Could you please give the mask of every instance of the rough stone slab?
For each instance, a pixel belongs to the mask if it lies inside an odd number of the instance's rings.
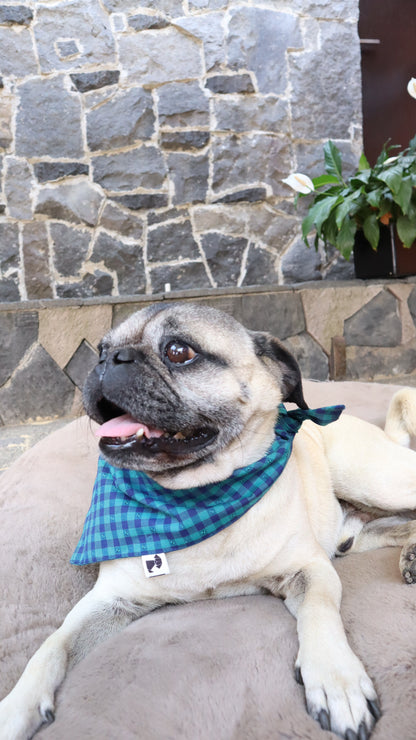
[[[98,353],[93,350],[87,342],[83,340],[65,368],[65,372],[74,384],[82,391],[86,379],[89,373],[93,370],[97,363],[98,359]]]
[[[291,100],[293,133],[296,138],[349,139],[349,128],[352,121],[361,121],[361,82],[359,41],[355,25],[342,25],[337,22],[321,22],[322,43],[320,50],[298,54],[292,54],[289,61],[292,92]],[[328,93],[339,90],[339,67],[335,64],[327,64],[330,58],[342,58],[343,64],[342,94]]]
[[[240,320],[248,329],[262,331],[267,330],[276,337],[282,340],[304,332],[306,328],[304,314],[300,295],[289,290],[273,294],[241,295],[241,316]]]
[[[200,233],[208,231],[217,231],[220,223],[222,233],[232,235],[245,235],[249,209],[246,204],[235,204],[231,207],[220,205],[205,204],[192,207],[193,222],[195,226],[196,232]]]
[[[342,19],[352,21],[358,20],[358,4],[349,0],[331,0],[331,3],[326,0],[308,0],[306,7],[306,13],[312,17],[331,19]],[[305,0],[290,0],[290,4],[293,9],[305,13]]]
[[[119,37],[119,54],[121,64],[127,75],[130,82],[138,82],[143,85],[164,83],[173,80],[199,78],[203,73],[202,56],[199,42],[193,39],[176,28],[170,27],[166,29],[143,31],[138,34],[125,34]]]
[[[188,3],[190,10],[195,9],[197,10],[214,9],[226,8],[228,4],[228,0],[188,0]]]
[[[171,82],[161,87],[158,91],[158,102],[159,122],[161,126],[179,127],[204,126],[209,126],[209,98],[197,81],[191,81],[187,82]]]
[[[308,331],[329,355],[331,348],[331,341],[333,336],[344,336],[344,321],[357,312],[366,302],[370,300],[380,292],[380,285],[367,285],[364,291],[360,286],[326,287],[323,282],[322,288],[311,290],[306,289],[300,290],[306,318]],[[325,312],[321,309],[325,304]]]
[[[4,93],[0,93],[0,149],[8,149],[13,140],[12,128],[13,110],[13,96]]]
[[[65,220],[76,223],[84,223],[90,226],[95,226],[97,223],[100,209],[103,199],[103,195],[87,181],[65,184],[54,187],[45,187],[39,191],[38,200],[35,211],[39,213],[47,215],[54,219]]]
[[[70,40],[66,41],[57,41],[56,44],[58,55],[60,59],[66,59],[75,55],[79,56],[81,52],[80,48],[78,44],[75,40]]]
[[[258,183],[265,183],[270,185],[275,195],[286,194],[286,190],[282,180],[290,170],[290,147],[287,139],[267,134],[254,134],[249,136],[244,134],[237,137],[233,135],[219,136],[212,136],[213,166],[213,188],[216,193],[229,189],[233,189],[239,186],[246,188]]]
[[[155,120],[151,93],[140,88],[133,88],[127,91],[120,91],[112,98],[87,114],[87,140],[89,148],[93,151],[100,150],[108,150],[132,145],[143,139],[149,139],[154,132]]]
[[[140,187],[157,189],[163,186],[166,173],[164,160],[162,154],[156,147],[143,145],[127,152],[98,156],[93,159],[93,180],[110,191],[134,190]]]
[[[124,236],[139,239],[143,236],[144,221],[138,218],[111,202],[107,202],[101,215],[99,225],[107,230],[114,231]]]
[[[0,326],[0,345],[2,349],[0,360],[0,386],[4,384],[11,376],[13,372],[25,354],[38,337],[38,315],[36,311],[25,311],[21,312],[12,311],[8,312],[2,312]]]
[[[74,385],[43,348],[37,344],[33,349],[23,365],[16,370],[8,383],[0,389],[0,398],[1,418],[4,424],[11,424],[19,422],[25,422],[42,418],[53,418],[63,416],[70,412],[74,395]],[[39,402],[40,397],[42,401],[41,408]]]
[[[283,277],[285,283],[301,282],[307,280],[318,280],[322,279],[322,274],[320,270],[321,262],[320,254],[312,247],[308,249],[302,239],[297,239],[290,247],[288,251],[282,256],[281,266]]]
[[[45,222],[32,221],[23,225],[22,234],[24,273],[27,298],[30,300],[35,299],[52,298],[53,294],[49,264],[49,247],[46,226]]]
[[[65,367],[82,341],[87,340],[92,347],[96,347],[103,336],[111,328],[112,310],[111,305],[96,305],[94,306],[46,308],[39,312],[39,341],[49,354],[61,368]],[[64,325],[65,332],[61,331]]]
[[[86,273],[82,279],[78,281],[63,283],[57,283],[57,298],[86,298],[100,296],[107,296],[112,295],[114,286],[114,281],[112,276],[100,269],[97,269],[93,272]]]
[[[116,12],[133,11],[137,10],[138,3],[133,0],[103,0],[103,6],[112,12]],[[159,12],[164,14],[169,17],[183,14],[182,13],[182,0],[158,0],[157,7]],[[154,9],[155,5],[154,0],[140,0],[140,7]]]
[[[266,200],[267,196],[267,192],[265,188],[259,187],[257,188],[249,188],[230,193],[218,198],[213,201],[215,203],[236,203],[244,201],[251,202],[255,202],[262,201]]]
[[[175,18],[174,24],[184,29],[202,42],[206,70],[209,71],[226,63],[226,58],[225,39],[223,22],[224,20],[224,14],[219,12],[211,12],[204,14],[200,14],[196,16],[183,16],[179,18]],[[211,11],[224,6],[226,3],[219,4],[215,2],[206,2],[207,10]]]
[[[413,287],[408,297],[407,302],[410,313],[412,318],[415,325],[416,327],[416,286],[414,287]]]
[[[12,302],[21,300],[21,297],[19,287],[19,277],[17,271],[14,271],[9,277],[0,279],[0,302]]]
[[[179,150],[200,149],[206,147],[210,140],[210,131],[180,131],[170,132],[162,131],[160,135],[160,144],[163,149],[170,150]]]
[[[23,5],[0,5],[0,25],[29,25],[33,17],[33,13],[30,7]]]
[[[120,74],[120,70],[101,70],[96,72],[86,73],[74,73],[70,75],[71,80],[74,86],[78,91],[83,93],[98,89],[103,87],[117,84],[119,80]]]
[[[389,285],[389,291],[399,299],[399,309],[402,325],[402,343],[405,344],[416,338],[416,329],[414,321],[409,309],[408,300],[414,288],[414,286],[404,283],[399,280],[394,283]]]
[[[289,134],[290,121],[287,101],[268,96],[250,95],[252,96],[226,97],[217,97],[214,101],[215,129],[219,131],[227,131],[242,132],[257,131],[272,132],[280,134]]]
[[[247,239],[243,238],[236,238],[216,232],[202,235],[201,242],[208,264],[210,270],[214,280],[218,286],[233,286],[237,285],[240,274],[243,255],[247,247]]]
[[[358,346],[352,347],[348,345],[346,349],[347,371],[346,377],[352,379],[366,379],[375,380],[385,378],[392,378],[414,373],[416,366],[416,342],[409,343],[409,344],[391,348],[385,347],[381,348]]]
[[[332,338],[329,366],[329,374],[331,380],[344,380],[346,376],[346,345],[344,337],[337,336]]]
[[[300,367],[303,377],[310,379],[323,381],[329,379],[329,366],[328,357],[310,335],[305,332],[296,336],[286,339],[284,343],[287,348],[295,357]]]
[[[46,161],[33,164],[35,175],[39,182],[43,182],[54,181],[68,177],[89,174],[89,166],[80,162],[61,162],[59,161],[53,162]]]
[[[112,272],[117,274],[119,293],[126,295],[139,294],[145,292],[146,283],[142,249],[141,245],[134,243],[127,243],[117,239],[102,231],[95,241],[91,257],[91,261],[101,263]]]
[[[273,254],[253,244],[250,244],[247,256],[243,280],[241,284],[245,286],[265,285],[278,284],[279,280],[278,269],[278,258]]]
[[[50,227],[50,231],[53,247],[53,256],[54,267],[61,276],[76,276],[81,269],[86,258],[91,238],[91,233],[86,230],[77,229],[62,223],[51,222]]]
[[[30,75],[38,74],[38,67],[31,35],[30,30],[26,28],[20,29],[14,26],[10,27],[0,27],[0,47],[1,51],[0,68],[0,74],[5,77],[20,78]]]
[[[187,262],[175,265],[165,265],[152,268],[151,273],[151,278],[152,292],[157,293],[164,292],[164,288],[166,284],[170,284],[172,290],[184,290],[191,289],[198,285],[204,288],[208,288],[212,287],[202,262],[194,261],[196,262]]]
[[[20,105],[17,112],[16,135],[16,153],[21,156],[39,158],[44,156],[61,159],[67,157],[72,159],[76,157],[82,159],[84,155],[81,125],[81,111],[80,102],[77,95],[67,92],[64,86],[64,79],[59,77],[41,79],[37,78],[30,80],[19,86]]]
[[[205,83],[206,87],[214,93],[226,94],[239,93],[254,93],[255,89],[253,85],[251,77],[248,73],[243,73],[241,74],[215,75],[208,78]]]
[[[285,92],[288,80],[287,75],[286,56],[288,45],[292,48],[301,48],[303,44],[299,21],[294,15],[269,9],[244,7],[231,10],[227,45],[228,51],[228,62],[230,67],[237,70],[244,68],[255,73],[259,92],[264,93],[281,94]]]
[[[354,264],[352,259],[346,261],[338,251],[330,245],[325,246],[323,249],[321,246],[322,260],[322,275],[325,280],[353,280],[355,277],[355,273]]]
[[[151,229],[149,229],[147,241],[147,257],[149,262],[165,262],[174,259],[183,260],[200,259],[200,255],[197,244],[194,237],[190,220],[182,222],[176,222],[172,221],[167,224],[162,224]]]
[[[151,209],[164,207],[168,205],[168,196],[164,193],[141,193],[137,194],[130,194],[123,196],[116,196],[112,198],[115,201],[134,211]]]
[[[159,29],[167,27],[169,24],[167,20],[161,16],[157,16],[142,14],[136,14],[128,17],[128,26],[136,31],[140,31],[148,29]]]
[[[82,0],[68,0],[68,2],[61,2],[49,6],[38,3],[36,24],[34,28],[41,69],[43,73],[61,69],[78,68],[83,64],[106,65],[114,65],[116,61],[115,44],[111,31],[107,13],[102,9],[99,0],[90,0],[86,3]],[[66,37],[74,40],[82,51],[80,55],[73,59],[69,58],[61,59],[54,44],[63,36],[62,29]]]
[[[3,275],[12,269],[19,267],[19,232],[17,223],[0,222],[0,268]]]
[[[173,205],[202,202],[205,200],[208,188],[209,166],[209,158],[207,153],[200,156],[179,152],[168,155],[168,166],[170,177],[174,185]]]
[[[24,220],[32,218],[33,212],[32,194],[33,176],[32,170],[25,159],[9,156],[4,159],[5,166],[4,185],[6,199],[9,215],[14,218]]]
[[[189,212],[187,208],[170,208],[160,212],[150,211],[147,215],[147,221],[149,226],[168,221],[175,220],[181,218],[189,218]]]
[[[402,335],[397,299],[387,291],[381,291],[352,316],[344,322],[344,334],[347,345],[352,345],[377,347],[393,347],[401,343]]]

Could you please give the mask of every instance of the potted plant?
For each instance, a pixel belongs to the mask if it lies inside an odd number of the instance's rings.
[[[351,177],[343,178],[341,152],[331,140],[324,144],[325,174],[312,179],[300,173],[294,173],[283,181],[297,191],[297,197],[313,196],[302,225],[302,236],[308,247],[308,233],[315,231],[314,245],[317,249],[320,240],[337,248],[347,261],[353,252],[356,275],[360,278],[402,276],[416,273],[416,173],[416,135],[404,150],[397,153],[398,147],[384,145],[375,165],[371,167],[364,154],[360,157],[358,169]]]

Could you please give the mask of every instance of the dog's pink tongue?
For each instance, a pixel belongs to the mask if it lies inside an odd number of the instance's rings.
[[[152,429],[137,421],[129,414],[124,414],[124,415],[111,419],[100,426],[95,432],[96,436],[101,437],[126,437],[137,434],[141,429],[145,437],[158,437],[162,436],[163,432],[162,430]]]

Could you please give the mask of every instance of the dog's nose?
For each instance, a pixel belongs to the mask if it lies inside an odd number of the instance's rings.
[[[114,352],[111,358],[114,364],[131,363],[135,362],[138,358],[138,354],[137,350],[132,347],[125,347],[120,349],[119,349]]]

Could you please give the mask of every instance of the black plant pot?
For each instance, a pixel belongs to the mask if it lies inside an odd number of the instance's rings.
[[[354,264],[356,277],[363,279],[399,277],[403,277],[416,274],[416,242],[409,248],[404,247],[393,224],[388,226],[380,224],[380,239],[378,249],[374,251],[361,230],[356,233],[354,249]]]

